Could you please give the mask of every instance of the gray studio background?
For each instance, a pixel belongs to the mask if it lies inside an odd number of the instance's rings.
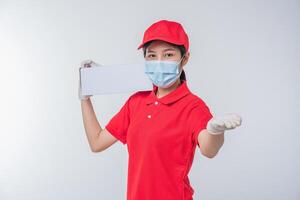
[[[202,156],[198,148],[189,177],[195,191],[194,200],[248,200],[252,199],[269,200],[300,200],[299,152],[300,148],[299,122],[300,28],[300,2],[291,0],[283,1],[249,0],[205,1],[74,1],[0,1],[0,93],[0,200],[7,200],[76,200],[86,199],[123,200],[126,195],[127,165],[127,147],[118,142],[102,153],[92,153],[89,148],[82,121],[80,102],[77,97],[79,63],[85,59],[92,59],[102,64],[110,64],[133,63],[143,61],[142,52],[136,50],[146,28],[159,19],[177,20],[183,24],[190,38],[191,58],[185,69],[190,89],[206,102],[215,116],[233,112],[240,114],[243,118],[242,126],[234,130],[226,132],[224,145],[217,156],[212,159]],[[91,99],[100,124],[103,128],[121,107],[130,94],[116,94],[104,96],[96,96]]]

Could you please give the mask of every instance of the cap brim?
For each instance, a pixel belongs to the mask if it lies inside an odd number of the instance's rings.
[[[143,43],[139,45],[137,49],[138,50],[143,47],[144,43]]]
[[[176,42],[167,38],[159,37],[154,37],[156,38],[151,38],[145,41],[141,44],[138,46],[137,50],[138,50],[144,46],[144,44],[150,41],[155,40],[160,40],[174,44],[179,45],[184,45],[184,44],[180,42]]]

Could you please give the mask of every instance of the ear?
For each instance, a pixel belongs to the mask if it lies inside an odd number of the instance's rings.
[[[190,56],[190,52],[187,52],[185,55],[185,56],[182,61],[182,67],[187,64],[188,61]]]

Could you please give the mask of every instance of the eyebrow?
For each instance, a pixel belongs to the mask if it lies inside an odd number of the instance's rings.
[[[171,50],[172,51],[177,51],[173,48],[168,48],[163,50],[164,52],[167,51]],[[154,52],[156,51],[150,50],[146,51],[149,52]]]

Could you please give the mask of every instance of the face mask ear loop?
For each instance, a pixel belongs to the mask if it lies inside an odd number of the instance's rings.
[[[186,54],[184,54],[180,60],[179,64],[180,63],[181,63],[184,58],[185,58]]]
[[[185,53],[180,60],[179,63],[179,67],[181,67],[181,63],[184,58],[186,55]]]

